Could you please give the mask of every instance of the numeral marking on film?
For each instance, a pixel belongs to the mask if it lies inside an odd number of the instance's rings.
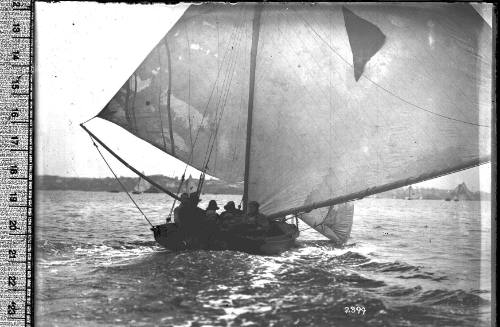
[[[11,141],[10,141],[12,145],[18,146],[19,144],[19,140],[18,136],[12,136],[11,139]]]
[[[10,301],[12,302],[8,305],[7,309],[7,313],[10,315],[12,315],[16,314],[16,313],[18,309],[17,305],[15,301]]]
[[[21,28],[19,23],[13,23],[12,30],[13,33],[20,33],[21,29]]]
[[[9,274],[8,279],[8,286],[11,287],[15,287],[17,284],[17,277],[15,276],[10,276]]]
[[[19,109],[17,108],[13,108],[12,110],[11,108],[10,118],[15,118],[19,117]]]
[[[13,90],[18,90],[20,87],[21,76],[18,76],[11,81],[11,86]]]
[[[9,220],[9,230],[14,231],[16,231],[18,228],[17,224],[17,220]]]

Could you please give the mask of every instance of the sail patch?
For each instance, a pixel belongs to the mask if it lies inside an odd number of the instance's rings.
[[[385,36],[377,26],[366,20],[358,16],[344,6],[342,7],[345,25],[353,56],[354,76],[357,82],[364,72],[364,68],[366,64],[374,54],[378,52],[385,42]]]

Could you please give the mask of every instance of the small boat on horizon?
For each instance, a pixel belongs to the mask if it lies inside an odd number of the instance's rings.
[[[146,180],[140,176],[138,181],[131,193],[134,194],[140,194],[144,193],[153,186]]]

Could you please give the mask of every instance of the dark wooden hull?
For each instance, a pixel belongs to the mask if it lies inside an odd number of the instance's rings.
[[[254,254],[273,255],[278,254],[291,248],[295,245],[295,240],[299,235],[299,231],[295,225],[280,222],[276,222],[275,229],[282,232],[277,235],[271,236],[257,236],[239,235],[236,233],[221,230],[214,233],[208,237],[200,234],[196,235],[192,235],[185,232],[175,224],[165,224],[156,226],[152,229],[154,234],[155,240],[162,246],[173,251],[194,250],[204,249],[205,250],[228,250],[239,251]]]

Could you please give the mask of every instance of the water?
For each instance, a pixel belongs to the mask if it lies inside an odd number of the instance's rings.
[[[200,251],[173,253],[156,246],[148,225],[123,193],[40,191],[37,195],[37,264],[36,321],[39,326],[357,326],[487,326],[491,323],[490,252],[490,202],[455,202],[416,200],[365,199],[356,202],[352,237],[344,248],[336,249],[322,236],[310,229],[302,231],[297,247],[278,256],[259,256],[233,252]],[[168,213],[171,201],[163,194],[143,194],[135,197],[153,223],[160,223]],[[214,197],[220,205],[229,200],[239,201],[239,196],[203,195],[202,208]],[[355,313],[345,313],[352,306]],[[298,228],[307,228],[303,222]]]

